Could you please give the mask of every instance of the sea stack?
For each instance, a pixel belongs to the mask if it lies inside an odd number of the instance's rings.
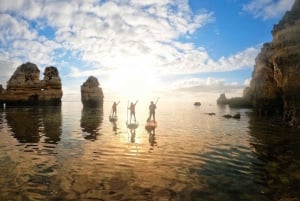
[[[220,105],[224,105],[228,104],[229,101],[228,100],[225,94],[226,93],[221,93],[223,94],[220,94],[219,98],[217,100],[217,104]]]
[[[103,99],[104,97],[102,89],[102,88],[98,86],[100,85],[97,78],[93,76],[90,76],[81,86],[81,100],[84,107],[96,107],[103,106]]]
[[[28,62],[27,63],[20,65],[16,70],[7,83],[7,89],[3,89],[1,85],[1,93],[0,102],[6,104],[7,106],[12,105],[60,105],[62,96],[63,95],[61,82],[58,71],[55,66],[45,67],[44,77],[43,81],[39,79],[40,75],[40,71],[37,66],[38,65]]]
[[[269,43],[264,44],[255,61],[255,65],[250,86],[244,90],[244,98],[248,99],[253,105],[257,112],[261,115],[269,115],[275,113],[283,116],[283,120],[292,125],[299,124],[300,110],[300,28],[300,0],[296,0],[291,10],[286,13],[278,24],[274,26],[272,32],[273,40]]]

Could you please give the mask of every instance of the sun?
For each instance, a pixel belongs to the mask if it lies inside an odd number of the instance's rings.
[[[112,71],[107,84],[110,89],[120,96],[124,97],[133,98],[138,98],[145,97],[151,94],[157,89],[159,80],[158,76],[155,75],[154,71],[150,68],[148,67],[134,66],[132,67],[121,67],[116,69]]]

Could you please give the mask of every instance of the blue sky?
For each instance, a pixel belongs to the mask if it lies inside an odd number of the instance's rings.
[[[46,67],[52,65],[58,67],[63,85],[64,94],[80,93],[80,85],[91,75],[96,76],[105,93],[109,94],[131,96],[143,93],[147,94],[160,93],[171,94],[177,96],[190,93],[196,96],[211,94],[215,97],[224,92],[230,96],[241,95],[243,89],[249,82],[253,68],[255,59],[263,43],[272,41],[271,31],[274,24],[278,23],[285,12],[293,6],[294,0],[174,0],[114,0],[110,1],[96,0],[21,0],[10,1],[0,2],[0,83],[5,86],[7,81],[18,65],[29,61],[37,64],[41,71]]]

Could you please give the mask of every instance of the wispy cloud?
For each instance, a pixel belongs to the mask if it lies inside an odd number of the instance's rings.
[[[282,14],[288,10],[290,10],[295,1],[296,0],[276,0],[278,1],[272,0],[251,0],[249,3],[244,5],[243,8],[244,11],[249,12],[255,16],[253,17],[260,18],[261,18],[265,20],[275,18],[282,16]]]
[[[232,92],[237,90],[241,90],[246,86],[243,84],[239,84],[235,82],[228,83],[223,79],[218,79],[210,77],[209,77],[205,79],[197,78],[191,78],[175,81],[170,87],[176,90],[194,92],[202,92],[200,93],[209,92],[221,93],[228,92]]]

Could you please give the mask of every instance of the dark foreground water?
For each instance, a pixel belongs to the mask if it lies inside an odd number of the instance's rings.
[[[144,123],[147,117],[147,102],[140,101],[137,106],[137,116],[140,126],[135,130],[129,130],[126,126],[127,113],[126,109],[127,101],[121,102],[118,108],[119,120],[115,123],[110,123],[108,117],[112,102],[106,101],[102,109],[83,109],[80,102],[63,102],[62,107],[25,107],[0,109],[0,200],[44,200],[107,200],[192,201],[228,201],[239,200],[252,201],[287,200],[291,201],[300,200],[300,133],[299,129],[285,127],[278,122],[252,117],[251,110],[231,110],[227,108],[220,108],[214,105],[203,105],[197,108],[191,103],[179,102],[175,103],[159,101],[157,115],[158,126],[154,133],[148,133],[144,128]],[[238,111],[242,114],[240,120],[223,118],[223,114],[234,114]],[[213,112],[217,114],[210,116],[205,112]]]

